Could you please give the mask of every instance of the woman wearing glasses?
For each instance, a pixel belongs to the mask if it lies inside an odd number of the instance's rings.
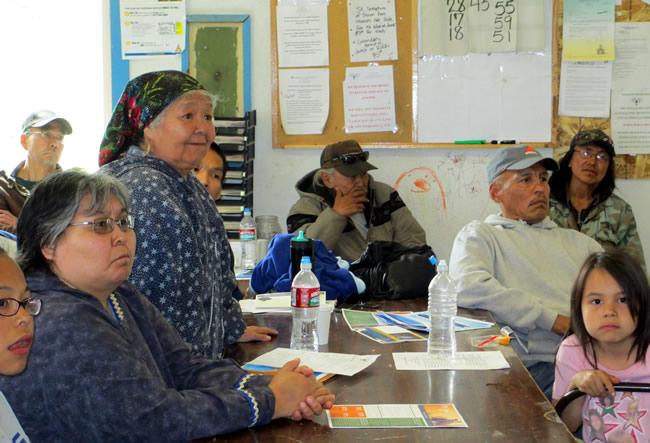
[[[5,376],[14,376],[24,371],[31,348],[34,328],[33,316],[38,315],[42,304],[39,299],[32,298],[27,286],[23,273],[14,261],[8,256],[4,250],[0,248],[0,340],[2,344],[0,348],[0,380]],[[2,391],[0,391],[0,441],[29,441]]]
[[[258,326],[245,326],[239,306],[233,295],[236,285],[234,274],[230,268],[230,250],[223,223],[209,194],[192,172],[200,164],[215,136],[212,100],[208,93],[193,77],[178,71],[159,71],[147,73],[133,79],[128,83],[107,127],[101,147],[100,162],[105,172],[118,178],[130,190],[135,218],[135,229],[140,245],[130,280],[153,302],[196,350],[211,358],[221,357],[225,345],[239,341],[261,340],[269,341],[278,331]]]
[[[0,378],[0,386],[28,434],[36,441],[187,441],[266,423],[277,417],[307,418],[330,406],[333,399],[328,390],[313,378],[309,369],[297,366],[297,359],[289,363],[273,378],[248,374],[230,359],[212,360],[197,355],[154,306],[132,285],[127,283],[136,250],[136,240],[125,187],[117,179],[105,175],[68,171],[46,178],[35,190],[26,203],[18,222],[19,258],[32,293],[43,299],[46,306],[39,318],[28,369],[20,376]],[[29,341],[30,335],[26,332],[23,341]]]
[[[615,166],[614,162],[615,152],[612,139],[600,129],[579,131],[572,139],[569,150],[559,162],[560,169],[550,177],[551,199],[550,217],[560,226],[577,230],[595,239],[606,249],[624,248],[645,267],[644,255],[632,208],[626,201],[613,193],[615,186]]]

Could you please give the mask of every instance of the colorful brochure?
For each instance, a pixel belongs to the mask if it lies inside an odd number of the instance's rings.
[[[336,405],[326,412],[330,428],[468,428],[467,424],[456,408],[454,404],[375,404],[373,405]]]

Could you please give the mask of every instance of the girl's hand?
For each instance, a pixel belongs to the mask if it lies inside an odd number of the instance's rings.
[[[581,391],[593,397],[604,397],[614,394],[614,384],[621,382],[617,377],[608,374],[600,370],[584,370],[576,373],[571,381],[570,388],[575,387]]]

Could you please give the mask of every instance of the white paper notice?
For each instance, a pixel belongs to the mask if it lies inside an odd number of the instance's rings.
[[[186,5],[185,0],[120,0],[122,59],[134,59],[144,57],[179,54],[185,49],[186,31]]]
[[[583,117],[608,118],[610,109],[610,96],[612,80],[612,62],[567,62],[563,61],[561,67],[560,88],[559,115]]]
[[[352,62],[361,62],[387,60],[396,60],[398,56],[396,33],[395,0],[348,0],[348,24],[350,48],[350,58]]]
[[[279,100],[282,125],[285,133],[290,135],[299,134],[322,134],[329,114],[329,68],[313,68],[311,69],[284,69],[279,71]]]
[[[327,3],[314,4],[306,2],[304,4],[294,5],[279,3],[277,9],[277,43],[279,62],[279,67],[324,66],[329,65]]]
[[[612,114],[611,119],[612,135],[616,143],[616,149],[617,153],[628,154],[650,153],[650,145],[647,140],[650,140],[650,88],[635,90],[618,90],[612,91]]]
[[[263,365],[281,368],[287,362],[296,358],[300,358],[301,365],[307,366],[318,372],[330,373],[351,376],[359,372],[368,367],[375,362],[379,355],[363,355],[321,352],[291,350],[286,348],[275,348],[275,349],[259,357],[248,363],[256,365]]]
[[[648,78],[650,78],[650,22],[629,23],[617,23],[616,28],[615,48],[616,52],[616,59],[613,65],[613,70],[612,89],[630,89],[635,90],[645,88],[648,84]]]
[[[509,368],[510,366],[500,351],[491,351],[489,352],[457,352],[454,358],[440,358],[426,352],[415,352],[393,353],[396,370],[488,370]]]
[[[391,65],[386,66],[347,68],[343,87],[344,95],[345,133],[379,132],[396,131],[393,69]]]

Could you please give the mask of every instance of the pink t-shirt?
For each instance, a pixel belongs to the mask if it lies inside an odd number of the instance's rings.
[[[582,413],[583,423],[583,438],[585,442],[650,442],[650,394],[633,392],[616,392],[614,396],[603,399],[596,397],[586,396]],[[552,397],[556,401],[566,392],[572,378],[578,371],[594,369],[584,356],[583,349],[574,334],[561,343],[556,359],[555,378]],[[624,370],[612,370],[600,364],[598,368],[607,373],[618,377],[621,381],[646,383],[650,382],[650,362],[647,352],[645,362],[638,362]]]

